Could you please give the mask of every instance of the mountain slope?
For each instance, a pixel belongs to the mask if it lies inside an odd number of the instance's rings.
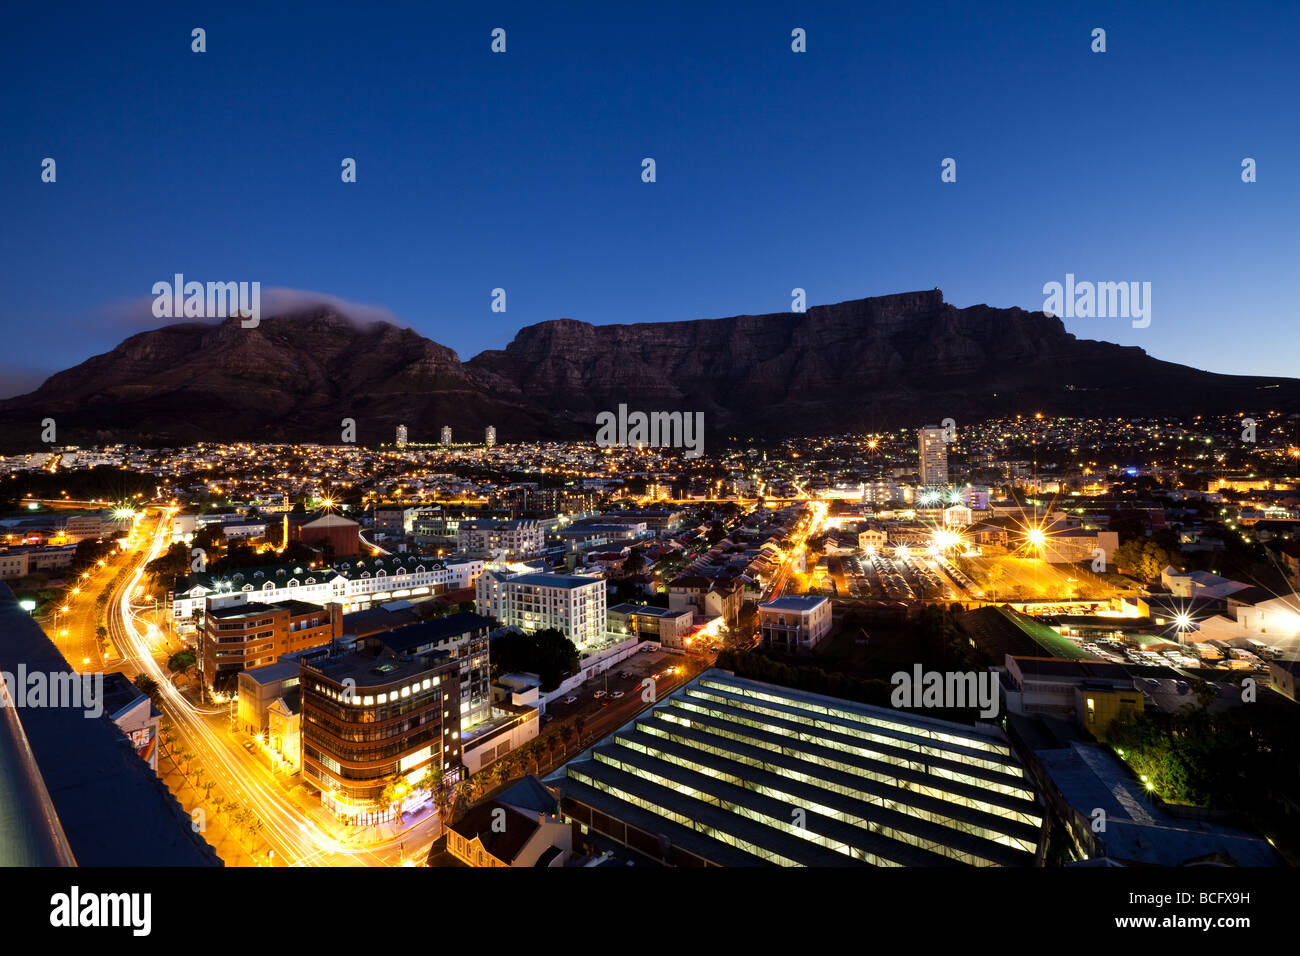
[[[180,324],[132,336],[111,351],[53,376],[32,393],[0,402],[0,441],[8,448],[37,448],[42,418],[56,419],[59,443],[123,441],[154,446],[200,441],[255,440],[340,441],[342,419],[355,419],[359,443],[391,442],[396,424],[407,423],[412,441],[432,441],[447,423],[458,440],[479,440],[484,425],[496,425],[501,441],[594,436],[596,412],[615,409],[704,411],[708,432],[770,438],[934,422],[949,416],[960,422],[1011,412],[1134,417],[1185,412],[1300,409],[1300,380],[1219,375],[1153,359],[1140,349],[1074,338],[1057,318],[1018,309],[954,308],[937,289],[858,300],[786,313],[704,320],[597,326],[565,318],[524,327],[505,349],[485,352],[465,363],[444,346],[384,322],[360,325],[325,307],[265,319],[252,330],[232,318],[218,325]]]

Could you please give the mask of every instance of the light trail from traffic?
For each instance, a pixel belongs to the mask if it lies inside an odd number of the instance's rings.
[[[368,866],[388,864],[376,853],[393,849],[410,837],[402,834],[362,849],[337,840],[303,810],[287,799],[273,784],[264,783],[265,770],[209,726],[205,718],[225,710],[210,711],[197,707],[178,690],[154,657],[147,631],[143,634],[137,629],[137,610],[129,603],[147,564],[161,554],[168,545],[167,530],[173,508],[161,510],[153,543],[111,600],[110,628],[114,631],[114,641],[129,663],[155,680],[159,688],[163,710],[183,740],[195,750],[212,780],[217,780],[233,796],[255,811],[265,828],[260,832],[280,859],[290,865]]]

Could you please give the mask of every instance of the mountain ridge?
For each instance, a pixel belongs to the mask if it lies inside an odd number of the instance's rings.
[[[407,424],[412,441],[435,441],[441,425],[451,425],[456,440],[481,440],[483,426],[495,425],[501,441],[594,437],[595,413],[625,404],[631,409],[703,411],[709,433],[765,439],[923,424],[948,416],[960,421],[1018,412],[1139,417],[1188,411],[1212,413],[1264,407],[1300,410],[1300,379],[1223,375],[1160,361],[1137,347],[1075,337],[1058,317],[1012,308],[951,306],[937,288],[814,306],[805,311],[604,326],[564,317],[523,326],[503,349],[486,350],[465,361],[452,349],[385,320],[358,323],[326,304],[266,318],[249,330],[234,316],[219,323],[183,322],[131,335],[113,349],[51,376],[34,391],[0,402],[0,445],[38,448],[42,419],[55,418],[59,443],[99,444],[117,440],[153,447],[199,441],[340,441],[342,419],[354,418],[361,444],[391,442],[396,424]]]

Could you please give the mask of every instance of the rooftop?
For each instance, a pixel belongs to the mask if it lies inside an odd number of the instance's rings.
[[[957,724],[748,680],[711,668],[546,778],[561,794],[565,813],[597,829],[590,810],[659,838],[661,848],[676,848],[718,865],[1024,865],[1034,862],[1042,819],[1033,785],[997,728]],[[791,823],[790,807],[808,808],[799,824]]]

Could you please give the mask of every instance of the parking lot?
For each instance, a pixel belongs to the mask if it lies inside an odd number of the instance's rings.
[[[614,665],[607,671],[592,678],[547,706],[547,713],[557,721],[568,721],[582,714],[590,718],[600,715],[611,705],[622,702],[627,697],[640,697],[642,680],[649,676],[658,682],[676,676],[671,670],[685,663],[684,656],[656,651],[638,653]]]

